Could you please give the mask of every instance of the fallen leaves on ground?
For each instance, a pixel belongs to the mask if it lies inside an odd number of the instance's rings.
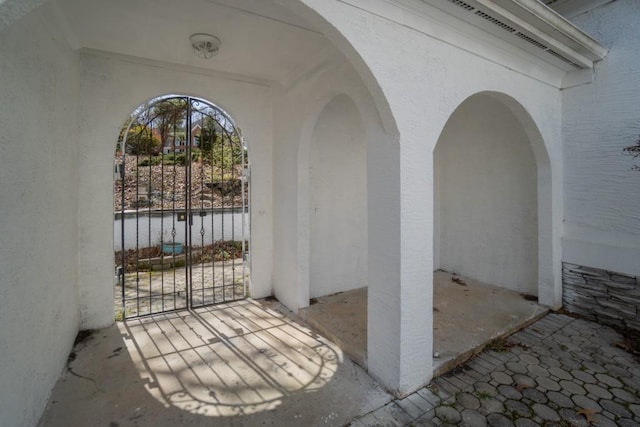
[[[583,415],[588,423],[590,426],[593,422],[593,415],[597,412],[593,410],[586,408],[579,408],[576,412],[577,415]]]
[[[626,351],[628,351],[632,350],[632,346],[628,343],[624,341],[621,341],[613,343],[613,346],[620,348]]]
[[[459,284],[461,286],[467,286],[466,282],[460,278],[456,276],[453,276],[451,280],[455,283]]]

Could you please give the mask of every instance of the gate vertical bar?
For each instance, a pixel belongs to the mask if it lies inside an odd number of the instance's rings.
[[[122,160],[120,172],[121,186],[121,207],[120,211],[121,233],[121,268],[119,272],[120,276],[119,278],[122,286],[122,319],[124,320],[127,318],[126,313],[126,264],[125,231],[125,184],[126,186],[125,177],[126,153],[125,147],[126,143],[126,133],[123,139],[121,148]]]
[[[140,285],[139,262],[139,250],[140,252],[139,243],[139,223],[140,219],[139,210],[139,165],[139,153],[140,152],[136,151],[135,158],[136,181],[135,188],[135,195],[136,227],[136,262],[135,266],[136,272],[136,316],[140,316],[139,285]]]
[[[216,229],[214,220],[216,216],[215,190],[212,181],[210,191],[211,189],[211,293],[213,296],[211,303],[216,304]],[[209,166],[211,174],[211,181],[215,180],[215,174],[213,158],[213,148],[215,145],[217,137],[216,132],[215,120],[211,116],[211,126],[212,130],[210,135],[211,141],[211,158],[209,162]],[[212,112],[213,115],[216,112]]]
[[[151,146],[147,154],[148,166],[148,179],[146,192],[147,196],[147,213],[148,235],[147,248],[151,248],[152,244],[152,216],[151,212],[152,204],[152,192],[153,172],[152,163],[153,149]],[[149,282],[149,314],[152,314],[154,311],[153,278],[151,265],[149,268],[149,274],[148,278]],[[149,139],[153,141],[153,122],[149,120]],[[152,257],[151,252],[147,256]]]
[[[191,309],[192,299],[192,238],[191,234],[193,217],[191,207],[192,209],[191,172],[192,163],[191,144],[191,127],[192,99],[189,97],[186,98],[187,109],[185,131],[185,190],[186,194],[185,201],[185,266],[185,281],[186,287],[185,292],[187,300],[187,308]]]
[[[235,174],[236,165],[235,164],[235,146],[233,138],[235,133],[231,135],[230,145],[231,155],[231,185],[229,186],[231,190],[231,200],[232,198],[231,207],[231,239],[232,245],[234,245],[233,249],[235,249],[235,227],[236,199]],[[235,258],[236,260],[235,253],[232,258],[232,300],[236,300],[235,263]]]
[[[221,224],[222,247],[224,248],[225,242],[225,229],[224,225],[225,221],[225,190],[224,167],[224,152],[225,142],[223,137],[221,145],[221,160],[220,164],[221,176],[221,219],[222,219]],[[222,296],[223,302],[227,301],[226,295],[226,291],[225,264],[225,258],[224,254],[221,258],[222,258]],[[228,135],[225,131],[222,135]]]
[[[164,145],[161,139],[160,148],[160,261],[161,265],[160,269],[161,273],[161,312],[165,311],[164,271],[165,258],[163,249],[164,245]]]
[[[242,297],[245,297],[247,293],[247,288],[246,277],[247,279],[246,265],[250,260],[249,258],[247,245],[246,226],[247,214],[246,210],[249,203],[250,191],[250,167],[248,163],[248,160],[246,143],[242,137],[240,137],[242,154],[241,152],[242,175],[241,186],[242,224],[242,284]]]
[[[176,142],[175,138],[176,132],[176,119],[173,122],[173,132],[171,144],[172,144],[173,165],[172,182],[172,229],[171,233],[172,237],[172,246],[173,250],[171,251],[172,263],[173,285],[173,308],[177,310],[178,299],[176,289],[176,256],[175,252],[176,236],[176,201],[177,197],[176,178],[177,173],[176,162]],[[185,260],[186,258],[186,241],[185,243]],[[185,289],[185,299],[186,297],[186,287]]]
[[[198,108],[196,115],[196,119],[195,123],[200,125],[200,142],[197,153],[198,153],[198,158],[199,182],[195,184],[198,186],[198,202],[200,234],[200,255],[198,260],[199,264],[198,267],[200,275],[200,283],[199,298],[198,306],[205,305],[205,272],[202,260],[205,254],[205,239],[204,216],[206,213],[204,203],[204,164],[203,162],[201,144],[204,124],[204,113]],[[192,133],[191,137],[192,145],[194,144],[195,138]],[[194,129],[193,121],[191,128]],[[197,104],[200,108],[200,103]]]

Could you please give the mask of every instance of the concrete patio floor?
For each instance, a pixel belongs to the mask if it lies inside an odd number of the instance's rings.
[[[542,317],[548,310],[517,292],[483,283],[466,277],[454,275],[443,271],[436,271],[434,275],[434,353],[439,355],[434,361],[435,374],[439,375],[458,365],[477,353],[488,343],[494,339],[506,336]],[[362,288],[319,298],[310,306],[299,311],[299,315],[315,328],[341,347],[344,352],[360,365],[366,368],[367,338],[367,288]]]
[[[394,398],[378,386],[366,373],[366,348],[367,290],[363,288],[321,298],[300,313],[302,320],[276,301],[241,301],[188,311],[182,311],[129,320],[93,333],[76,345],[68,366],[55,388],[40,426],[95,425],[96,420],[111,427],[130,425],[279,425],[344,425],[390,403]],[[434,351],[440,353],[433,363],[438,375],[463,362],[494,338],[507,335],[542,316],[546,310],[520,294],[462,277],[436,271],[434,278]],[[305,320],[315,329],[305,327]]]
[[[102,425],[113,427],[134,425],[147,426],[205,425],[228,426],[275,425],[279,426],[342,425],[391,401],[392,397],[383,390],[358,366],[345,357],[339,347],[300,323],[278,303],[245,300],[222,305],[131,320],[94,332],[76,345],[68,366],[55,387],[47,408],[40,422],[41,426],[79,426]]]
[[[640,426],[640,361],[626,351],[622,335],[606,326],[556,313],[549,314],[521,331],[485,349],[475,357],[408,396],[395,400],[378,387],[364,371],[344,357],[339,348],[303,325],[277,302],[247,300],[210,308],[168,314],[134,320],[91,333],[75,346],[68,365],[57,384],[41,421],[40,426],[242,426],[265,425],[290,426],[432,426],[445,425],[526,427],[531,426]]]

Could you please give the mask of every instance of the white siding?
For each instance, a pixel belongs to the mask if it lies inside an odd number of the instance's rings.
[[[618,0],[573,18],[573,22],[610,49],[607,58],[596,66],[593,83],[563,90],[563,121],[565,200],[565,228],[563,260],[575,264],[607,269],[633,275],[640,275],[640,171],[631,170],[632,165],[638,162],[623,154],[623,148],[635,143],[640,135],[640,17],[640,2],[633,0]]]

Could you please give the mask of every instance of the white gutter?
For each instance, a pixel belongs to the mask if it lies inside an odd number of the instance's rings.
[[[538,24],[542,27],[547,27],[553,30],[559,38],[563,38],[569,40],[573,46],[570,46],[593,61],[598,61],[603,60],[607,53],[607,49],[586,33],[552,9],[544,4],[537,0],[494,0],[485,2],[499,5],[524,19],[528,18],[532,25]]]
[[[604,59],[607,53],[607,49],[572,23],[538,0],[422,0],[494,35],[567,71],[593,68],[594,63]]]

